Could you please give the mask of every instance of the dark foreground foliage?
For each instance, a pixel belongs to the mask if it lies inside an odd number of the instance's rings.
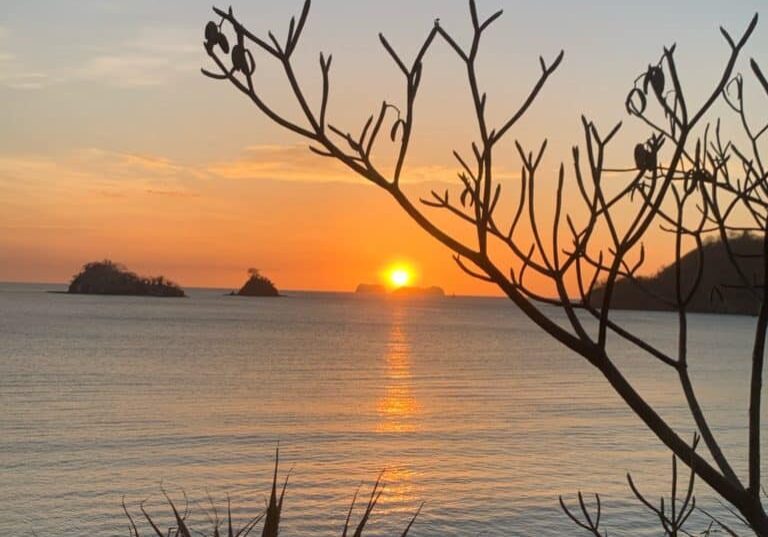
[[[162,491],[173,514],[175,525],[163,532],[156,522],[146,511],[142,502],[140,509],[150,529],[148,535],[158,537],[190,537],[194,534],[206,537],[245,537],[261,526],[261,537],[277,537],[279,533],[283,506],[289,475],[285,479],[280,488],[278,484],[279,450],[276,455],[275,468],[269,501],[265,509],[257,513],[241,527],[237,528],[232,519],[231,505],[228,498],[226,520],[221,520],[214,507],[208,517],[212,527],[205,529],[192,528],[188,521],[188,509],[181,513],[166,492]],[[383,491],[382,474],[377,477],[363,514],[355,527],[350,525],[357,498],[357,491],[354,496],[341,533],[341,537],[363,537],[364,532]],[[130,522],[130,537],[142,537],[139,524],[130,513],[123,500],[123,509]],[[411,529],[421,510],[420,506],[398,537],[406,537]]]

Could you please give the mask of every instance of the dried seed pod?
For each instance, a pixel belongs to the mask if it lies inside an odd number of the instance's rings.
[[[251,75],[255,70],[255,61],[252,54],[243,44],[239,43],[232,48],[232,52],[231,54],[233,67],[235,71],[239,71],[247,75]]]
[[[664,75],[664,70],[660,67],[654,67],[651,71],[650,75],[651,77],[651,86],[658,96],[665,92],[664,91],[665,82]]]
[[[217,24],[213,21],[209,21],[205,28],[205,35],[206,43],[210,46],[215,45],[219,40],[220,32]]]
[[[225,34],[221,33],[220,33],[218,37],[218,43],[222,49],[222,51],[226,54],[228,54],[230,50],[229,42]]]
[[[686,184],[686,192],[689,194],[703,183],[711,180],[711,174],[706,170],[699,168],[689,171],[686,177],[688,180]]]
[[[644,144],[638,144],[635,146],[634,155],[635,163],[637,168],[642,171],[647,171],[652,169],[650,165],[651,158],[651,154],[646,148]]]
[[[646,95],[650,86],[657,95],[661,95],[663,93],[665,85],[665,76],[662,69],[657,66],[649,66],[644,78],[643,83],[643,90]]]
[[[245,53],[245,48],[242,44],[238,44],[233,47],[232,52],[232,59],[233,67],[238,71],[247,72],[248,69],[246,56]]]

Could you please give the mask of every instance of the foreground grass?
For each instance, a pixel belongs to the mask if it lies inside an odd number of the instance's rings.
[[[277,537],[279,532],[283,505],[288,482],[288,475],[278,493],[279,449],[276,453],[274,474],[269,501],[265,510],[255,514],[244,526],[236,529],[233,522],[230,502],[228,498],[226,519],[221,520],[214,507],[209,515],[212,528],[205,531],[192,527],[188,520],[188,510],[181,514],[164,489],[163,493],[173,514],[176,525],[163,532],[155,521],[146,511],[142,502],[140,509],[151,531],[150,535],[161,537],[192,537],[193,534],[205,537],[245,537],[261,526],[261,537]],[[383,492],[382,473],[378,477],[373,487],[363,515],[355,527],[350,526],[352,515],[357,499],[357,492],[354,496],[341,533],[342,537],[363,537],[365,529]],[[123,500],[123,509],[130,523],[131,537],[142,537],[139,524],[129,512]],[[406,537],[420,513],[420,506],[399,537]]]

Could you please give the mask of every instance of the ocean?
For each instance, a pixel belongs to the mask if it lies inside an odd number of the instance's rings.
[[[223,290],[191,290],[187,299],[78,296],[49,293],[64,286],[0,284],[0,535],[101,536],[129,535],[121,499],[138,521],[142,502],[164,529],[173,525],[162,489],[205,531],[213,531],[207,516],[214,504],[222,516],[229,494],[235,519],[241,522],[262,510],[270,489],[276,449],[279,441],[281,479],[290,471],[283,515],[282,536],[339,536],[353,495],[359,489],[363,505],[377,476],[383,471],[384,491],[369,528],[370,536],[399,535],[421,502],[425,505],[410,534],[417,537],[580,535],[558,506],[559,494],[573,505],[577,491],[601,493],[605,528],[613,535],[659,535],[655,518],[634,500],[625,480],[628,471],[650,499],[669,494],[671,455],[623,404],[595,369],[536,329],[508,300],[493,298],[397,299],[326,293],[291,292],[279,300],[226,297]],[[746,467],[749,355],[755,318],[734,316],[691,315],[691,372],[705,411],[724,448],[742,476]],[[688,438],[694,429],[674,373],[635,349],[616,341],[610,350],[642,393]],[[670,351],[676,347],[676,317],[669,313],[616,312],[613,317]],[[718,512],[719,505],[705,484],[697,485],[698,505]],[[702,531],[707,524],[699,512],[688,531]]]

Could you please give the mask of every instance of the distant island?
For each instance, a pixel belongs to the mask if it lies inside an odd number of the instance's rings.
[[[239,291],[231,293],[232,296],[257,297],[279,297],[280,293],[272,281],[268,278],[262,275],[258,269],[252,268],[248,270],[249,278]]]
[[[720,240],[713,240],[703,244],[703,267],[702,282],[687,308],[688,312],[757,315],[759,311],[759,303],[748,290],[742,287],[739,276],[728,256],[725,246]],[[669,304],[675,298],[675,266],[670,264],[651,277],[640,277],[637,282],[629,279],[621,279],[616,282],[610,306],[615,309],[665,311],[673,311],[673,306]],[[762,244],[761,239],[746,234],[729,239],[733,252],[738,255],[739,266],[750,282],[757,282],[756,288],[761,289],[764,276],[761,264]],[[681,259],[682,280],[684,292],[695,278],[698,265],[696,252],[690,252]],[[592,294],[591,303],[596,306],[601,305],[605,289],[599,286]]]
[[[68,289],[68,293],[75,294],[144,296],[161,297],[186,297],[185,292],[176,284],[162,277],[141,277],[127,270],[124,266],[109,260],[87,263],[81,271],[73,277]]]
[[[356,290],[356,294],[360,294],[379,295],[387,294],[387,290],[385,286],[380,284],[359,284]]]
[[[442,288],[435,286],[427,287],[423,288],[419,287],[400,287],[388,292],[387,288],[383,285],[377,284],[359,284],[356,290],[356,294],[367,295],[388,295],[400,297],[445,297],[445,293]]]
[[[394,296],[423,297],[445,297],[445,293],[442,288],[435,286],[421,288],[419,287],[401,287],[393,290],[391,294]]]

